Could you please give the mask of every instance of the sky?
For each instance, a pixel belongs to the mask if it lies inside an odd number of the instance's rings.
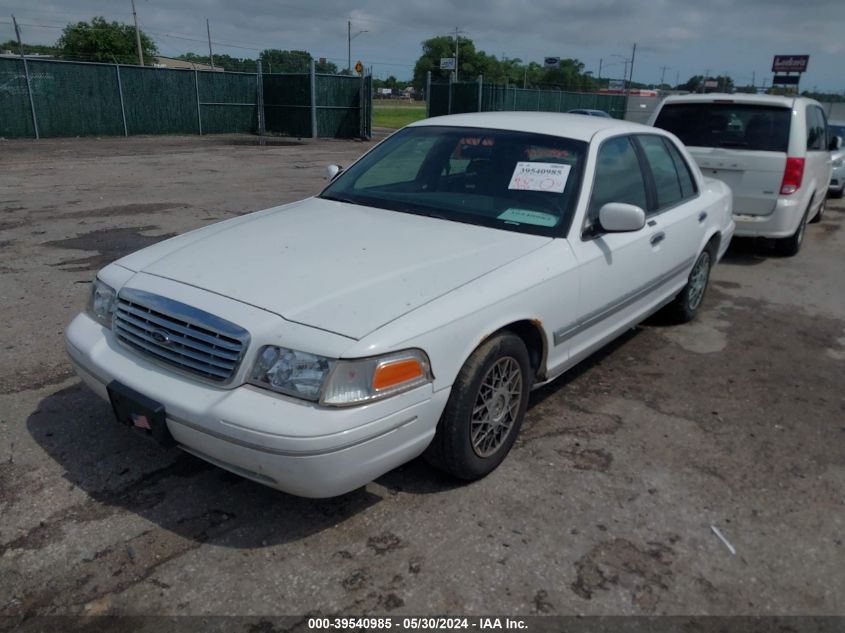
[[[540,62],[550,56],[576,58],[597,75],[601,59],[603,77],[620,77],[636,42],[633,81],[649,83],[684,81],[693,75],[731,75],[736,85],[772,83],[771,63],[774,54],[810,54],[809,67],[801,81],[801,89],[845,93],[845,0],[362,0],[346,2],[339,0],[135,0],[142,29],[153,38],[162,54],[172,56],[187,52],[207,53],[205,19],[209,18],[214,52],[253,58],[264,48],[308,50],[315,57],[325,57],[342,68],[347,65],[347,20],[352,22],[352,65],[360,58],[380,78],[410,79],[424,39],[458,30],[474,41],[476,48],[496,56]],[[131,24],[131,0],[0,0],[0,42],[12,38],[11,13],[20,21],[23,39],[29,43],[54,43],[66,23],[87,20],[96,15]]]

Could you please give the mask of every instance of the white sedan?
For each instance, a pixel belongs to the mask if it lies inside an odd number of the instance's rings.
[[[446,116],[416,123],[387,138],[346,170],[332,169],[333,180],[319,196],[202,228],[126,256],[98,272],[87,309],[66,328],[66,346],[77,373],[100,396],[110,401],[120,423],[245,477],[300,496],[325,497],[350,491],[423,453],[436,466],[463,480],[479,479],[497,467],[509,452],[525,415],[531,389],[547,383],[661,307],[683,322],[693,318],[701,307],[711,267],[726,251],[734,230],[729,188],[703,176],[678,139],[665,131],[610,119],[575,115],[513,112]]]

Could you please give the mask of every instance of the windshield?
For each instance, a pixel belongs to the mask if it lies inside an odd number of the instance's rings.
[[[788,147],[788,138],[791,112],[789,108],[737,103],[677,103],[664,105],[654,125],[673,133],[687,146],[708,147],[722,147],[735,149],[786,152]]]
[[[451,127],[419,126],[404,129],[390,137],[336,179],[320,196],[322,198],[520,232],[551,236],[566,235],[579,189],[587,143],[564,138],[500,130]]]

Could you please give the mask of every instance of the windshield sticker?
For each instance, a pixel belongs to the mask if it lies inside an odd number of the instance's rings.
[[[517,163],[507,189],[514,190],[523,190],[562,193],[564,189],[572,166],[557,163],[535,162],[525,162],[521,161]]]
[[[552,227],[557,224],[558,218],[554,215],[527,209],[514,208],[510,208],[498,216],[498,219],[503,221],[521,224],[528,224],[547,227]]]

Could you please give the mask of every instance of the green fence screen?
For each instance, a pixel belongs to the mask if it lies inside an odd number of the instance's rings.
[[[152,134],[254,133],[258,131],[259,79],[262,83],[265,129],[267,133],[303,137],[368,137],[371,129],[371,78],[334,75],[233,73],[47,60],[27,60],[30,79],[28,87],[22,59],[0,57],[0,138],[23,138],[36,136],[32,111],[34,107],[40,137],[94,136]],[[312,110],[312,91],[316,97]]]
[[[483,111],[532,111],[563,112],[578,108],[584,108],[604,110],[616,118],[624,119],[626,108],[626,98],[622,95],[608,95],[593,93],[579,93],[554,90],[522,89],[497,85],[482,84],[478,82],[456,82],[449,84],[430,84],[429,89],[428,109],[429,116],[438,116],[447,114]]]
[[[0,137],[10,138],[31,137],[35,135],[31,114],[26,80],[22,60],[16,59],[0,58]]]

